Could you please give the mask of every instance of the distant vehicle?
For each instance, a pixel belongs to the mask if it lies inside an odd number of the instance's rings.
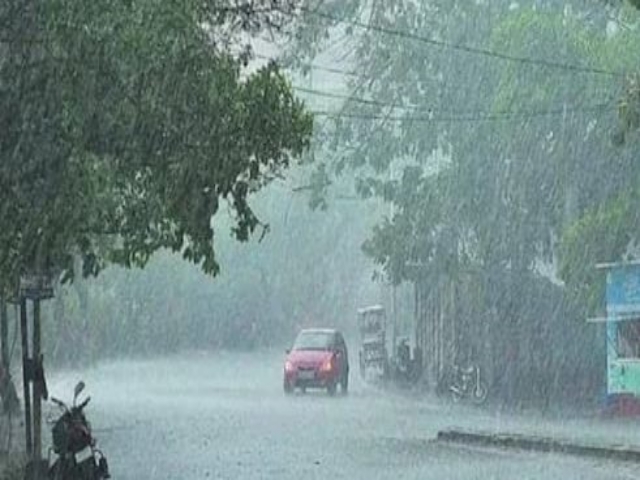
[[[376,305],[358,309],[358,324],[361,336],[361,345],[359,353],[359,363],[360,373],[363,379],[367,379],[367,371],[374,371],[380,376],[386,379],[388,372],[389,362],[386,344],[386,315],[385,310],[382,306]]]
[[[288,394],[299,388],[304,392],[307,388],[317,388],[326,389],[330,395],[335,395],[339,384],[342,393],[346,394],[348,390],[349,372],[349,366],[347,346],[343,336],[340,332],[334,329],[303,329],[297,336],[291,349],[287,351],[284,368],[284,392]]]
[[[408,338],[401,338],[399,342],[395,339],[392,348],[394,354],[390,357],[387,347],[387,340],[386,336],[387,324],[385,307],[379,305],[374,305],[359,309],[357,312],[361,341],[359,353],[359,361],[360,375],[364,380],[379,379],[386,381],[393,381],[397,386],[409,387],[417,383],[422,376],[423,362],[422,350],[417,344],[414,348],[412,356]]]

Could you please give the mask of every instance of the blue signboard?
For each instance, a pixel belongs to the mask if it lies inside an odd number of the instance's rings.
[[[606,296],[608,316],[614,316],[617,314],[633,314],[640,313],[640,265],[621,265],[610,269],[607,275]]]

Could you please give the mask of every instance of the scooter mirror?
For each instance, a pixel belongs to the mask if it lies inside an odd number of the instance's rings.
[[[74,404],[79,394],[84,390],[85,386],[85,383],[82,381],[81,381],[75,386],[74,391]]]

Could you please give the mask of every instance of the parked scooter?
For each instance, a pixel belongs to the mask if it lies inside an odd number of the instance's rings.
[[[406,338],[402,338],[396,348],[396,355],[390,360],[390,373],[394,381],[401,385],[413,385],[419,380],[422,373],[422,357],[420,348],[414,349],[413,359],[410,347]]]
[[[53,463],[49,462],[49,478],[53,480],[100,480],[110,478],[106,457],[96,447],[95,439],[92,434],[91,427],[84,414],[84,410],[90,400],[89,396],[78,405],[76,400],[85,387],[85,383],[81,381],[76,386],[74,390],[73,404],[70,408],[63,402],[55,398],[51,398],[52,402],[61,408],[63,413],[55,422],[52,429],[52,435],[53,445],[51,451],[56,457]]]
[[[464,399],[470,399],[473,403],[478,405],[484,403],[488,394],[488,390],[485,382],[481,377],[480,367],[473,364],[467,367],[462,367],[458,365],[454,365],[454,369],[452,382],[449,388],[452,400],[457,403]]]

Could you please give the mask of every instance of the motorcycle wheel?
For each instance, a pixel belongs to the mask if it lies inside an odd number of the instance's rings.
[[[472,400],[474,404],[479,405],[483,404],[486,400],[488,393],[487,387],[485,383],[481,381],[472,391]]]
[[[55,462],[49,469],[47,478],[50,480],[60,480],[62,479],[62,475],[60,471],[60,463],[57,459]]]
[[[458,403],[462,400],[463,396],[461,392],[457,390],[452,390],[454,389],[450,390],[452,402],[457,404]]]

